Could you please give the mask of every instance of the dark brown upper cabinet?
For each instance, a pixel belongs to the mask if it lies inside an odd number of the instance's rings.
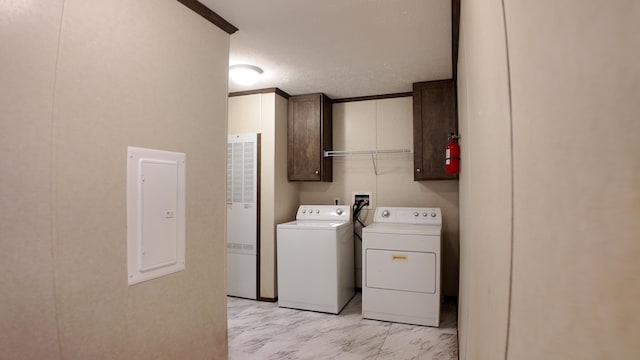
[[[332,150],[332,110],[331,101],[326,95],[320,93],[307,95],[291,96],[288,101],[288,141],[287,164],[289,181],[319,181],[332,182],[332,157],[324,157],[324,151]]]
[[[413,113],[414,149],[414,180],[427,180],[456,179],[457,175],[445,173],[445,148],[448,143],[448,136],[452,133],[457,133],[455,86],[453,80],[413,83]]]

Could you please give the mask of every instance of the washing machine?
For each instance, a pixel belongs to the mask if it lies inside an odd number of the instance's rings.
[[[378,207],[375,212],[373,223],[363,229],[362,262],[362,314],[364,318],[428,326],[439,326],[440,314],[441,272],[441,247],[442,217],[440,208]]]
[[[301,205],[298,210],[295,221],[277,225],[277,259],[278,305],[284,307],[338,314],[355,293],[354,284],[354,254],[353,225],[351,217],[351,207],[347,205]]]

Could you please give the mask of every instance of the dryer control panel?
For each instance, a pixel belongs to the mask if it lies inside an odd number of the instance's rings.
[[[301,205],[297,211],[296,220],[325,220],[334,221],[351,222],[351,207],[348,205]]]
[[[387,207],[381,206],[376,208],[374,219],[374,222],[383,223],[413,224],[432,225],[442,225],[442,216],[440,208],[424,208],[402,207]]]

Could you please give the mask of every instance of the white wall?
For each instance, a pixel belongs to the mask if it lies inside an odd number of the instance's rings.
[[[0,345],[6,358],[44,359],[135,358],[227,358],[225,276],[224,206],[226,130],[226,109],[229,36],[176,1],[94,1],[4,2],[0,5],[2,54],[0,72],[2,101],[1,144],[3,152],[0,193],[2,204],[10,204],[11,210],[0,215],[2,230],[1,268],[3,275],[0,314]],[[128,145],[185,152],[187,156],[186,243],[186,271],[127,287],[126,256],[126,149]]]
[[[605,3],[574,1],[511,1],[486,3],[462,2],[460,61],[458,65],[463,158],[461,176],[461,274],[459,327],[461,359],[492,359],[505,357],[511,359],[636,359],[640,353],[640,314],[636,307],[640,292],[640,267],[636,258],[640,251],[640,165],[640,143],[634,138],[639,132],[640,37],[640,6],[637,2],[620,0]]]
[[[640,144],[637,138],[640,132],[640,5],[637,1],[619,0],[604,3],[576,1],[544,1],[507,2],[506,9],[511,76],[514,144],[514,198],[513,287],[510,330],[509,357],[513,359],[533,358],[630,359],[640,357],[640,313],[637,306],[640,295],[640,264],[637,259],[640,248]]]
[[[334,198],[340,198],[342,204],[353,205],[352,192],[365,191],[373,193],[372,209],[378,206],[404,206],[441,207],[443,212],[443,290],[445,295],[457,295],[458,285],[458,180],[413,182],[413,154],[387,154],[378,156],[378,176],[375,175],[371,156],[337,157],[333,159],[333,183],[306,182],[301,184],[301,204],[332,204]],[[413,97],[387,99],[339,103],[333,104],[333,150],[360,150],[413,148]],[[356,266],[357,286],[361,286],[361,257],[356,255]],[[372,222],[373,210],[363,210],[362,218],[367,224]],[[360,242],[356,239],[356,254],[361,252]]]
[[[299,200],[299,187],[297,183],[291,183],[287,181],[286,157],[287,145],[287,99],[273,93],[266,93],[229,97],[228,134],[253,133],[261,134],[260,217],[260,297],[273,299],[277,297],[276,254],[276,224],[294,219]]]
[[[506,50],[500,0],[481,2],[464,2],[461,22],[458,73],[459,126],[461,135],[460,212],[460,285],[459,308],[459,346],[461,359],[503,359],[506,345],[509,290],[511,235],[511,150],[508,77]]]
[[[33,3],[28,7],[19,6],[17,2],[0,2],[0,89],[0,152],[0,203],[5,210],[0,213],[0,270],[1,274],[0,291],[0,347],[7,358],[39,359],[58,359],[61,355],[58,348],[59,341],[57,328],[52,249],[51,178],[52,174],[51,145],[53,95],[55,79],[56,55],[59,38],[62,0]]]

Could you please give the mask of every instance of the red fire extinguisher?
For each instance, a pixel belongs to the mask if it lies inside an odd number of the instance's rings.
[[[458,174],[460,169],[460,148],[458,142],[459,136],[453,133],[447,138],[451,141],[446,145],[445,162],[445,167],[446,173],[451,174]]]

